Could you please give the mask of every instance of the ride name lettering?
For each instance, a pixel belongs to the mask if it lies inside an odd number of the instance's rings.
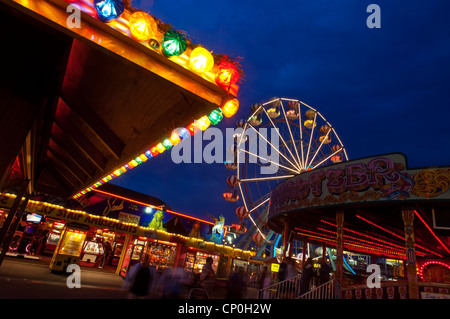
[[[358,163],[347,165],[342,168],[323,170],[309,174],[307,177],[300,176],[294,179],[286,181],[275,188],[272,195],[273,204],[280,205],[291,201],[307,199],[311,194],[314,198],[322,196],[324,185],[330,195],[339,195],[348,191],[354,191],[358,192],[368,190],[369,188],[378,191],[387,185],[397,183],[402,177],[399,171],[404,169],[403,164],[394,164],[389,158],[375,158],[366,164],[362,163]]]

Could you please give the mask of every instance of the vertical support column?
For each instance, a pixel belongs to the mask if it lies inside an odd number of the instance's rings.
[[[285,228],[284,226],[283,243],[283,259],[286,255],[287,247],[288,243],[289,227],[289,226],[286,220],[284,223]]]
[[[337,296],[340,300],[342,298],[342,294],[343,272],[343,231],[344,215],[344,211],[339,210],[336,214],[337,231],[336,246],[337,244],[336,262],[336,278]]]
[[[402,208],[402,217],[404,221],[405,240],[406,250],[406,259],[407,257],[406,266],[406,273],[408,281],[409,295],[409,299],[419,299],[418,282],[416,266],[415,240],[414,233],[414,227],[413,223],[414,219],[414,208]]]
[[[116,270],[116,274],[119,275],[121,274],[122,267],[125,257],[127,253],[128,247],[130,243],[132,235],[128,233],[127,233],[125,237],[121,254]]]
[[[292,257],[292,256],[294,241],[293,239],[294,237],[292,233],[293,232],[289,232],[288,241],[289,244],[288,257]]]

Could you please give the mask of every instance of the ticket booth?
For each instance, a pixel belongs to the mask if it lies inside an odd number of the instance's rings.
[[[89,226],[71,222],[66,225],[63,230],[61,236],[50,263],[50,267],[51,271],[65,271],[65,270],[69,264],[78,264],[79,260],[87,233],[89,229]]]

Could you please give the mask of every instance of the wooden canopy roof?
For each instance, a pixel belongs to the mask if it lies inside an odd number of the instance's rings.
[[[235,96],[200,76],[138,43],[88,15],[83,14],[81,28],[69,29],[66,24],[68,14],[64,9],[67,3],[61,0],[12,1],[0,0],[0,24],[4,33],[2,41],[2,55],[0,77],[0,142],[3,155],[0,159],[1,187],[14,188],[17,183],[16,178],[30,180],[29,191],[42,192],[67,198],[88,187],[164,139],[176,128],[185,127],[195,120],[207,114]]]

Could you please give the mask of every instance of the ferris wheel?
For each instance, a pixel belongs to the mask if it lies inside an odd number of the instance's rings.
[[[262,242],[269,243],[269,236],[273,234],[266,231],[265,226],[267,221],[271,192],[274,186],[286,179],[323,166],[348,160],[347,152],[335,129],[318,110],[297,99],[281,98],[274,98],[262,104],[258,103],[252,105],[250,114],[246,120],[240,120],[236,122],[236,131],[234,143],[227,148],[228,158],[225,164],[228,174],[227,181],[228,189],[224,194],[224,198],[235,206],[235,211],[241,222],[245,225],[247,220],[251,222],[247,231],[240,238],[241,248],[247,248],[250,242],[256,242],[259,247]]]

